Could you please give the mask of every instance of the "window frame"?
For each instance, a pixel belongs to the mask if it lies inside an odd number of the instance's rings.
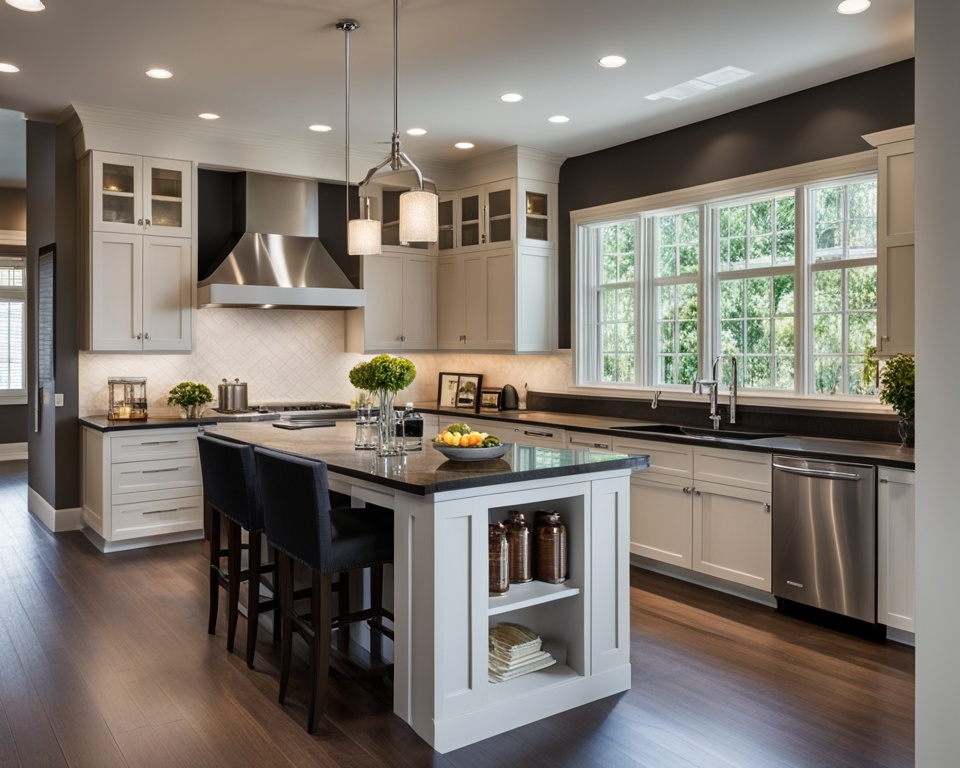
[[[27,349],[27,341],[29,318],[28,284],[29,280],[27,259],[25,253],[12,251],[5,248],[0,250],[0,264],[5,264],[9,261],[17,262],[23,269],[23,284],[19,286],[0,286],[0,301],[23,301],[23,334],[21,340],[21,357],[23,368],[23,387],[15,389],[0,389],[0,405],[21,405],[27,403],[28,372]]]

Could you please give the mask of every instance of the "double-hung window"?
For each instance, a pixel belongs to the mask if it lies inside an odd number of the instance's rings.
[[[26,287],[25,258],[20,256],[0,256],[0,403],[25,402],[26,392],[26,376],[25,361]]]
[[[710,378],[716,360],[718,377],[725,386],[730,382],[732,359],[737,359],[740,388],[788,396],[873,394],[873,384],[864,376],[865,364],[875,342],[877,303],[876,276],[876,175],[873,171],[749,192],[740,184],[736,195],[721,195],[676,207],[657,206],[586,222],[578,211],[575,376],[577,384],[613,388],[688,388],[699,378]]]

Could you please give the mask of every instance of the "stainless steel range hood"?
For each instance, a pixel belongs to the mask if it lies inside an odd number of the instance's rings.
[[[364,306],[364,291],[354,286],[316,236],[318,229],[318,197],[316,184],[308,181],[248,172],[237,175],[234,188],[234,223],[243,233],[211,274],[198,283],[198,300],[201,307],[235,307],[325,309],[347,309]]]

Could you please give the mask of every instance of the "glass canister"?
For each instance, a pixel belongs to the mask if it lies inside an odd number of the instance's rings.
[[[525,583],[533,580],[532,533],[530,526],[526,521],[522,512],[515,510],[508,512],[508,520],[506,524],[509,558],[509,580],[513,583]]]
[[[500,595],[506,593],[509,588],[509,554],[506,528],[503,523],[497,522],[489,525],[489,592],[493,595]]]
[[[536,576],[539,581],[556,584],[566,581],[567,575],[567,547],[566,528],[560,520],[559,514],[552,510],[542,518],[542,522],[536,527]]]
[[[398,429],[402,431],[402,435],[405,451],[420,451],[423,447],[423,418],[421,414],[415,411],[412,402],[408,402],[402,415],[402,419],[398,425]]]
[[[355,446],[355,450],[371,450],[377,448],[377,418],[370,406],[356,408],[356,423]]]

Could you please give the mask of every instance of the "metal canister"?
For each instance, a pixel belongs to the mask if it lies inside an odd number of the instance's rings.
[[[509,588],[509,557],[506,527],[502,523],[498,522],[489,525],[489,593],[498,595],[506,593]]]
[[[567,577],[567,548],[566,529],[560,520],[559,514],[551,511],[536,528],[536,572],[538,580],[555,584],[564,582]]]
[[[509,558],[509,580],[513,583],[525,583],[533,580],[532,537],[531,529],[522,512],[514,510],[508,513],[508,520],[506,524]]]

